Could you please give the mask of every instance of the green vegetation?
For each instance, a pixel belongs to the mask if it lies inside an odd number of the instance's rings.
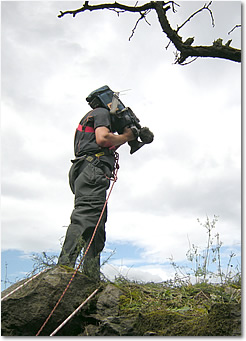
[[[121,302],[120,307],[121,312],[130,314],[135,312],[146,313],[151,313],[155,311],[164,309],[169,311],[182,312],[189,311],[195,313],[206,313],[214,303],[241,303],[241,287],[240,283],[236,283],[224,286],[217,284],[211,284],[205,283],[190,285],[175,286],[173,282],[153,283],[142,284],[133,282],[120,278],[116,280],[115,285],[122,290]]]
[[[114,284],[124,293],[120,297],[120,315],[126,316],[138,316],[135,328],[138,335],[167,335],[171,336],[204,335],[210,336],[215,335],[240,335],[240,317],[236,321],[231,317],[240,315],[241,293],[241,285],[237,282],[226,285],[204,283],[176,286],[174,282],[153,283],[141,284],[134,282],[130,282],[120,277]]]
[[[183,284],[184,281],[188,282],[203,283],[213,283],[228,284],[231,282],[236,282],[241,281],[241,271],[240,264],[234,265],[233,263],[233,259],[236,255],[235,253],[231,252],[228,258],[226,267],[223,268],[222,263],[221,252],[222,242],[219,233],[215,231],[218,218],[219,217],[215,216],[211,221],[207,216],[206,222],[202,223],[197,219],[201,227],[205,228],[207,236],[206,246],[202,248],[194,244],[190,244],[189,249],[186,254],[187,259],[190,265],[188,266],[181,266],[177,265],[171,256],[170,261],[175,270],[175,282]]]
[[[115,284],[123,293],[120,298],[120,315],[134,316],[138,315],[136,326],[137,335],[182,336],[241,336],[241,272],[238,266],[234,267],[232,260],[235,255],[231,253],[228,259],[228,263],[224,270],[222,266],[221,253],[222,242],[220,240],[219,234],[215,232],[216,223],[219,219],[215,216],[211,222],[208,217],[203,225],[198,219],[201,226],[206,228],[207,236],[206,247],[202,249],[192,243],[186,255],[191,265],[189,267],[179,266],[171,259],[171,263],[175,270],[175,279],[160,283],[151,283],[143,284],[135,282],[131,282],[122,277],[116,279]]]

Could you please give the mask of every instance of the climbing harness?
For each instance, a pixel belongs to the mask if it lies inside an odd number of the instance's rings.
[[[74,272],[69,282],[60,297],[49,315],[37,333],[36,336],[38,336],[41,332],[53,314],[59,304],[67,291],[69,287],[80,267],[91,245],[96,233],[98,227],[106,207],[111,193],[115,183],[117,180],[117,175],[119,168],[119,155],[116,151],[115,154],[115,165],[113,173],[113,182],[110,189],[106,199],[101,213],[89,243],[87,248],[84,253],[83,256]]]
[[[43,270],[32,277],[21,285],[19,286],[9,293],[2,298],[1,297],[1,301],[2,301],[17,291],[21,288],[23,287],[30,282],[35,278],[44,272],[46,272],[48,269],[47,268]]]
[[[76,307],[76,309],[73,313],[69,315],[67,319],[62,322],[50,335],[50,336],[54,336],[70,319],[87,303],[98,291],[100,289],[98,288],[84,301],[83,302],[77,309]]]

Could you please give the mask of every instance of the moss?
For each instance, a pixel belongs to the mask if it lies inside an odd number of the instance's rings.
[[[185,336],[230,336],[241,335],[240,326],[241,313],[240,309],[241,295],[240,289],[228,290],[228,286],[224,286],[215,284],[202,283],[193,285],[173,286],[166,283],[152,283],[142,284],[122,280],[117,283],[117,287],[124,293],[120,296],[120,315],[123,317],[134,317],[136,321],[134,328],[134,335]]]
[[[137,335],[142,336],[150,333],[150,332],[160,336],[230,336],[241,335],[240,305],[236,304],[215,304],[207,315],[207,313],[196,311],[191,311],[183,313],[165,310],[152,312],[147,314],[140,314],[136,323],[136,327]]]
[[[141,336],[151,331],[156,333],[156,335],[163,336],[181,336],[196,335],[196,331],[192,332],[196,327],[196,326],[200,325],[201,317],[200,315],[194,316],[191,312],[187,314],[183,314],[179,312],[173,312],[166,310],[158,311],[147,314],[144,315],[140,314],[136,325],[137,332],[139,336]]]
[[[131,313],[133,314],[139,311],[142,307],[144,302],[144,298],[142,294],[139,290],[135,289],[130,291],[125,295],[124,294],[120,296],[120,311],[126,313]]]
[[[68,272],[74,273],[73,272],[76,270],[73,268],[69,267],[65,265],[60,265],[58,266],[64,269]]]
[[[221,335],[230,336],[241,335],[241,305],[236,303],[215,303],[212,307],[209,313],[208,318],[208,323],[203,335],[210,336],[223,336]]]

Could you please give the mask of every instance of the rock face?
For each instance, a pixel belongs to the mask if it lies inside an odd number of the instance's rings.
[[[134,327],[135,318],[120,316],[119,305],[120,304],[119,300],[122,293],[120,289],[119,289],[113,285],[109,284],[105,288],[99,295],[96,305],[96,314],[92,314],[91,317],[94,317],[94,324],[90,324],[86,326],[84,332],[79,335],[83,336],[134,336]]]
[[[67,285],[73,273],[64,267],[56,267],[40,275],[32,281],[2,301],[2,307],[1,311],[2,319],[1,327],[2,331],[2,336],[35,336],[51,312]],[[98,335],[127,335],[132,329],[132,323],[121,322],[119,316],[119,299],[121,292],[118,288],[110,284],[102,286],[96,296],[94,297],[66,324],[57,332],[57,336]],[[94,283],[87,277],[80,273],[77,273],[65,295],[49,320],[41,332],[39,336],[48,336],[79,306],[99,285]],[[2,298],[24,282],[25,281],[21,281],[2,292]]]
[[[73,272],[61,267],[56,267],[40,275],[18,291],[2,301],[1,311],[2,319],[2,336],[35,336],[52,310],[68,283],[71,277]],[[96,289],[96,285],[86,277],[79,273],[77,273],[65,295],[57,308],[40,335],[49,335]],[[57,335],[78,335],[81,330],[81,313],[72,318],[72,323],[68,322]],[[3,292],[2,297],[15,288],[12,286]]]
[[[181,313],[170,311],[164,307],[150,312],[134,310],[134,313],[128,313],[123,309],[124,295],[128,291],[123,287],[124,292],[115,284],[102,283],[96,295],[87,302],[71,320],[56,333],[57,336],[175,336],[241,336],[241,304],[214,304],[207,313],[196,316],[190,311]],[[72,269],[57,266],[41,274],[26,285],[2,301],[1,311],[2,315],[2,336],[35,336],[51,312],[70,280],[73,273]],[[57,308],[39,335],[48,336],[99,286],[87,277],[78,272]],[[19,282],[2,292],[2,298],[23,283]]]

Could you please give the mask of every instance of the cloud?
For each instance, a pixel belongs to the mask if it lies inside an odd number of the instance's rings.
[[[112,281],[113,280],[118,277],[122,277],[129,280],[133,281],[150,282],[162,282],[164,278],[168,279],[170,275],[169,273],[168,275],[162,270],[164,269],[158,269],[147,267],[133,268],[129,268],[125,266],[118,267],[111,264],[107,264],[102,267],[102,272],[106,277],[108,279]],[[158,274],[161,273],[162,277]]]

